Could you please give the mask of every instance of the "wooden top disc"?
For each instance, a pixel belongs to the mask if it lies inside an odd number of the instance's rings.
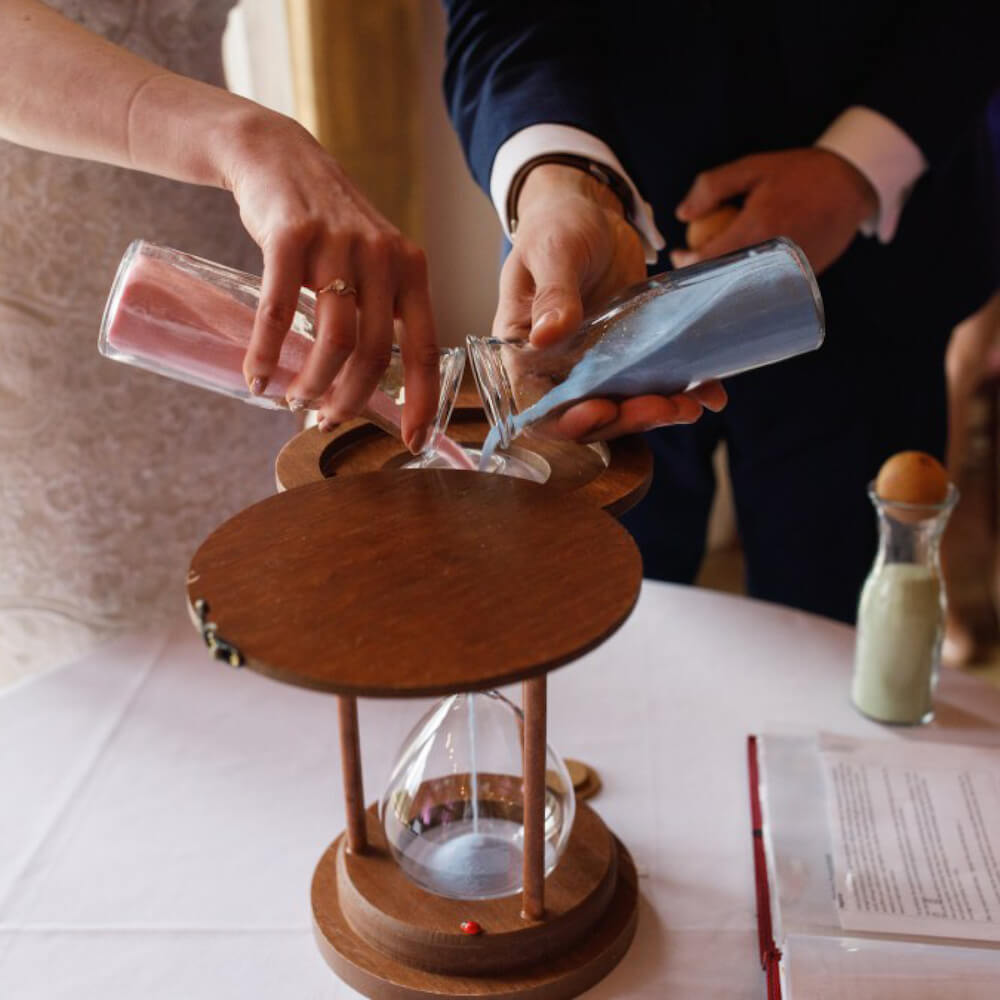
[[[203,542],[192,560],[187,586],[191,606],[202,600],[219,639],[235,646],[249,667],[286,682],[342,694],[391,697],[437,695],[462,690],[491,688],[542,673],[574,659],[607,638],[630,615],[641,584],[641,560],[632,539],[614,519],[590,503],[522,480],[455,471],[397,470],[362,474],[315,483],[266,499],[228,520]]]

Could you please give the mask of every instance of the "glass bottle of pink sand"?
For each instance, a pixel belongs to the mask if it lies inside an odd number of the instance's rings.
[[[137,239],[130,245],[119,266],[105,308],[99,336],[99,350],[104,356],[265,408],[288,409],[285,397],[289,384],[302,367],[314,341],[315,293],[302,288],[292,326],[283,343],[277,368],[261,395],[252,395],[244,380],[242,365],[260,296],[261,278],[189,254]],[[441,350],[439,406],[423,453],[437,453],[446,459],[454,451],[453,465],[467,468],[471,464],[463,451],[444,435],[456,400],[464,366],[465,353],[460,347]],[[393,348],[390,364],[362,414],[398,438],[404,396],[402,359],[398,347]]]

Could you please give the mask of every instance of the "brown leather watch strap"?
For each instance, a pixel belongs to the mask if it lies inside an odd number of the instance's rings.
[[[610,189],[622,204],[627,219],[632,220],[634,211],[634,201],[630,188],[623,178],[613,169],[604,164],[580,155],[567,153],[546,153],[527,161],[518,171],[510,185],[506,208],[509,232],[512,236],[516,234],[517,226],[517,206],[519,197],[526,179],[531,170],[538,166],[551,163],[573,167],[582,171]]]

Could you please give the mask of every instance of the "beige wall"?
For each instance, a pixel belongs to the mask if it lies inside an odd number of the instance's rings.
[[[447,118],[441,86],[445,24],[440,0],[422,0],[424,17],[423,62],[421,85],[422,102],[424,239],[431,266],[432,288],[442,343],[460,344],[467,334],[488,334],[496,302],[498,269],[502,234],[490,201],[471,180],[458,141]]]
[[[488,333],[495,304],[501,232],[489,201],[472,181],[446,114],[441,87],[445,25],[440,0],[406,0],[418,9],[398,8],[405,18],[385,19],[417,33],[415,47],[410,36],[386,40],[381,64],[364,60],[364,54],[347,47],[343,69],[348,80],[365,79],[369,73],[406,72],[413,80],[372,79],[368,93],[339,94],[324,107],[331,133],[340,134],[345,147],[340,152],[362,188],[379,201],[377,192],[386,192],[381,209],[420,240],[428,254],[439,339],[444,344],[462,344],[466,335]],[[224,48],[230,85],[234,90],[286,113],[293,113],[295,104],[285,0],[242,0],[233,10]],[[373,104],[399,116],[401,103],[411,93],[410,118],[400,122],[396,133],[384,119],[366,128],[364,118]],[[359,32],[378,25],[377,10],[351,12]],[[323,62],[315,82],[332,87],[329,63]],[[403,183],[385,172],[391,170],[414,172]],[[368,39],[363,47],[377,54],[378,37]],[[300,16],[309,6],[299,1],[294,9]],[[295,26],[302,31],[301,15]]]

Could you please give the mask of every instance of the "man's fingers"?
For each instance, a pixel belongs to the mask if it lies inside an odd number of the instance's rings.
[[[582,321],[583,311],[580,270],[573,259],[573,254],[565,252],[549,252],[550,248],[543,246],[525,262],[533,280],[534,292],[531,307],[531,321],[530,339],[535,346],[542,347],[558,341],[577,329]]]
[[[305,267],[305,247],[292,240],[275,242],[264,248],[264,268],[259,302],[250,339],[244,359],[243,370],[247,383],[253,393],[259,395],[264,392],[277,367],[283,341],[290,327],[296,310]]]
[[[688,392],[705,408],[713,412],[720,412],[728,404],[728,395],[721,381],[712,380],[695,387]]]
[[[552,436],[574,440],[586,440],[595,439],[599,432],[614,423],[618,419],[619,406],[609,399],[589,399],[571,406],[550,425],[549,432]]]
[[[733,224],[740,214],[740,210],[731,204],[725,204],[707,214],[694,219],[686,226],[686,244],[689,249],[695,251],[719,235],[726,229]]]
[[[687,194],[676,209],[676,216],[680,221],[689,222],[714,210],[723,202],[746,192],[757,183],[762,174],[762,155],[752,155],[698,174]]]
[[[620,407],[618,433],[636,433],[650,430],[662,426],[694,423],[702,416],[702,406],[691,394],[681,393],[666,397],[651,395],[634,397],[623,401]]]
[[[701,259],[708,259],[721,256],[763,241],[779,234],[765,230],[758,215],[749,210],[744,210],[733,224],[703,245],[700,250]]]
[[[497,339],[511,341],[528,339],[531,326],[531,305],[534,288],[531,275],[523,263],[520,255],[516,249],[508,255],[501,270],[499,286],[499,300],[492,327],[492,336]]]
[[[751,211],[744,209],[730,226],[699,247],[697,251],[684,250],[672,251],[669,256],[674,267],[686,267],[704,260],[715,258],[755,244],[776,234],[764,232],[756,215]]]
[[[555,423],[554,428],[556,435],[585,442],[615,438],[627,434],[643,432],[662,426],[693,423],[702,415],[702,405],[695,392],[664,397],[652,395],[633,397],[617,403],[604,399],[586,400],[567,409]],[[718,392],[707,394],[713,403],[719,401]]]

